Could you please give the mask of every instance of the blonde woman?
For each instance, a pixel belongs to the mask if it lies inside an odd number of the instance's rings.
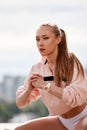
[[[36,33],[36,42],[37,46],[42,58],[42,60],[34,65],[32,67],[29,74],[26,78],[23,86],[20,86],[17,91],[17,95],[16,102],[19,108],[27,106],[25,105],[29,105],[34,101],[36,101],[40,96],[49,110],[50,116],[36,119],[26,122],[17,127],[15,130],[45,130],[74,130],[79,122],[84,118],[87,116],[87,107],[86,103],[87,91],[87,78],[86,76],[82,65],[78,59],[74,54],[69,52],[67,46],[66,35],[64,30],[59,28],[58,27],[57,25],[49,24],[42,24],[39,28]],[[50,81],[45,81],[48,80]]]

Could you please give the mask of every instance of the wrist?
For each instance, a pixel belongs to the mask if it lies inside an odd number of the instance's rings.
[[[34,87],[31,85],[27,87],[26,86],[26,90],[29,94],[30,93],[34,90]]]

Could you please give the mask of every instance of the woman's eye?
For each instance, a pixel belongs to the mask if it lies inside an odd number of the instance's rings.
[[[38,39],[37,37],[36,41],[40,41],[39,37]]]
[[[45,37],[42,39],[49,39],[49,37]]]

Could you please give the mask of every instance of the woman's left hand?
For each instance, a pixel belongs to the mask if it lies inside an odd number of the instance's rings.
[[[43,78],[40,74],[33,74],[30,79],[32,83],[32,85],[36,88],[38,88],[43,89],[43,88],[46,84],[46,83]]]

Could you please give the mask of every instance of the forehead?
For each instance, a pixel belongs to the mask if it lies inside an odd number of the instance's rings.
[[[42,26],[37,30],[36,35],[36,36],[49,35],[53,35],[54,34],[52,28],[48,26]]]

